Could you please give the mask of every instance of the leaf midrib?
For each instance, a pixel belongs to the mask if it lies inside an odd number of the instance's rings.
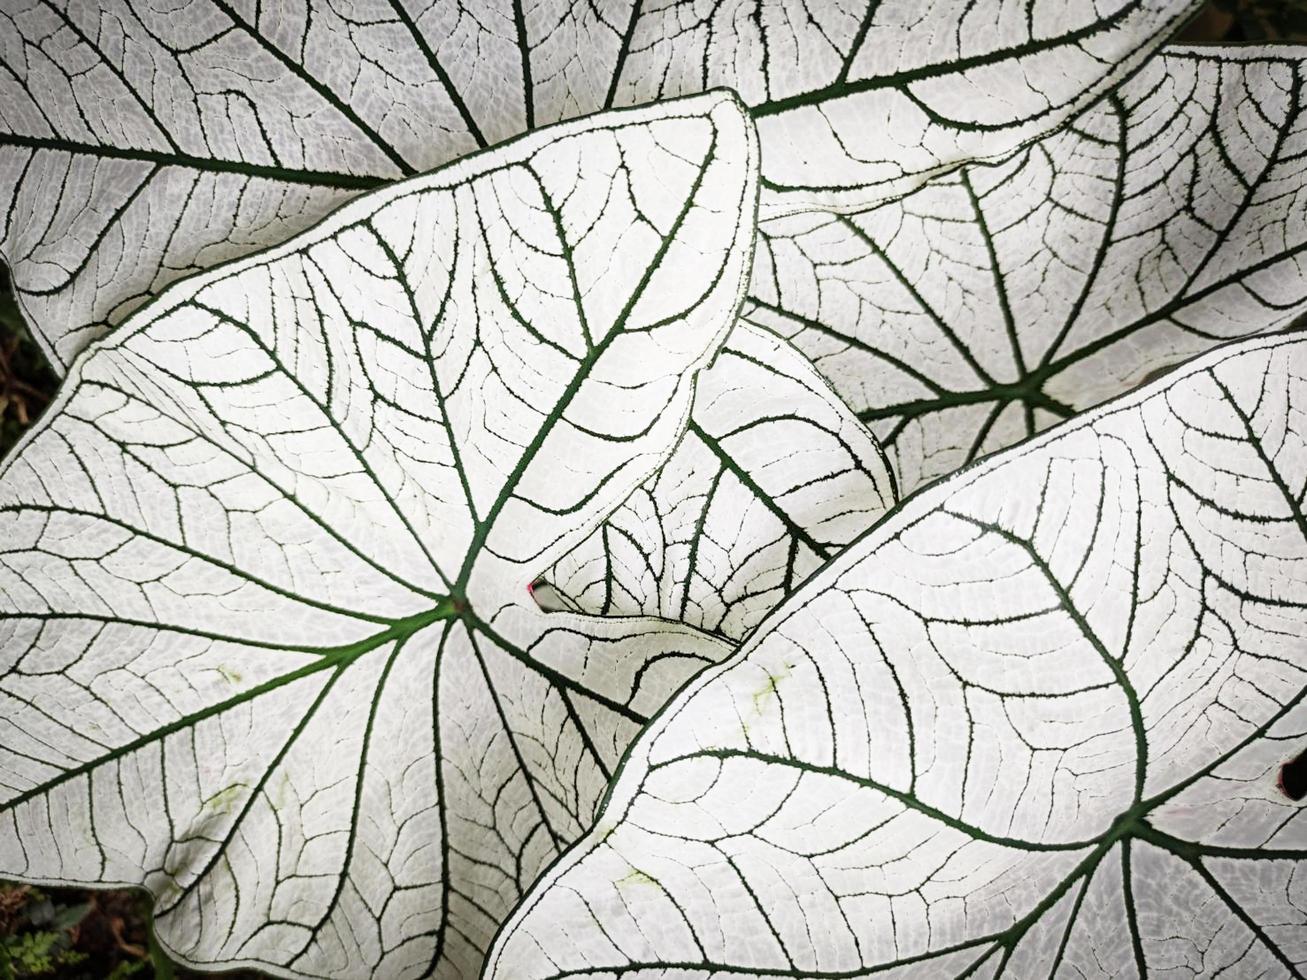
[[[513,496],[526,471],[604,353],[624,332],[628,320],[662,262],[687,216],[696,204],[704,180],[715,159],[718,137],[715,125],[710,118],[711,139],[681,208],[655,254],[648,261],[637,285],[603,337],[589,348],[579,362],[566,387],[540,424],[530,442],[523,450],[501,487],[486,515],[476,526],[454,589],[460,593],[466,589],[476,563],[502,510]],[[564,240],[559,243],[564,250],[570,249],[569,243]],[[491,266],[491,273],[498,283],[498,274]]]

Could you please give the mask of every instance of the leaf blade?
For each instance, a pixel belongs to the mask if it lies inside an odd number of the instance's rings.
[[[905,489],[913,489],[1118,394],[1225,339],[1288,326],[1305,308],[1300,276],[1302,236],[1292,201],[1303,164],[1299,153],[1301,60],[1298,50],[1270,53],[1245,49],[1168,48],[1118,91],[1057,134],[992,167],[967,167],[900,202],[846,217],[803,216],[765,224],[748,317],[793,339],[877,433],[894,459]]]
[[[358,200],[291,242],[178,283],[79,358],[56,404],[0,472],[0,517],[9,532],[0,560],[0,693],[6,708],[0,747],[0,865],[10,877],[145,885],[156,897],[161,942],[184,963],[258,966],[282,976],[459,975],[477,970],[491,932],[538,868],[584,828],[619,756],[643,720],[695,670],[729,652],[723,641],[675,623],[543,615],[525,592],[542,565],[577,543],[671,451],[691,403],[695,375],[733,325],[748,275],[756,188],[756,149],[749,120],[735,98],[721,93],[564,124]],[[550,272],[570,263],[578,289],[556,294]],[[674,273],[695,289],[665,299],[662,276]]]
[[[1272,760],[1304,738],[1307,663],[1285,638],[1302,638],[1304,598],[1292,570],[1307,560],[1307,539],[1292,512],[1305,478],[1301,411],[1307,343],[1294,335],[1228,345],[1142,390],[918,494],[817,576],[728,662],[698,677],[639,738],[595,829],[543,878],[496,940],[489,975],[551,977],[608,971],[847,976],[912,967],[965,974],[981,966],[1010,977],[1048,961],[1050,945],[1067,965],[1159,969],[1169,962],[1168,944],[1182,935],[1190,964],[1301,970],[1300,911],[1263,905],[1210,871],[1225,845],[1247,865],[1279,829],[1278,847],[1260,858],[1277,877],[1302,866],[1303,810],[1276,790]],[[1213,497],[1191,509],[1175,501],[1202,472]],[[1168,805],[1201,784],[1203,796]],[[656,882],[638,889],[635,871]]]

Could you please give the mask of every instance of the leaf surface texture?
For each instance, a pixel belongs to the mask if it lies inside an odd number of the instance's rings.
[[[487,972],[494,978],[965,977],[1215,975],[1297,977],[1306,963],[1307,811],[1279,789],[1280,766],[1307,746],[1307,519],[1307,340],[1292,334],[1228,345],[1132,395],[917,494],[793,595],[730,661],[697,677],[637,739],[594,829],[535,886],[498,938]]]
[[[672,451],[690,409],[694,379],[734,323],[748,273],[758,164],[752,126],[736,99],[716,94],[564,124],[362,198],[286,245],[177,284],[78,361],[56,404],[0,473],[0,875],[35,880],[144,884],[155,897],[159,935],[178,959],[214,968],[253,964],[294,977],[473,976],[494,929],[541,867],[585,829],[618,757],[645,719],[694,671],[730,651],[723,641],[675,623],[543,614],[527,594],[534,577],[577,544]]]

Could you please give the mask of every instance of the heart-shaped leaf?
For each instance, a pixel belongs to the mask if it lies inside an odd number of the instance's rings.
[[[701,373],[688,431],[672,457],[593,534],[545,575],[566,608],[602,615],[654,615],[677,620],[738,640],[823,562],[877,521],[895,502],[894,480],[877,442],[803,356],[768,330],[743,322],[734,329],[712,367]]]
[[[1104,5],[1049,0],[1018,6],[999,0],[924,5],[913,0],[796,5],[775,0],[641,3],[631,0],[526,5],[518,1],[332,4],[317,0],[252,6],[217,0],[156,5],[137,0],[77,4],[47,0],[11,0],[0,14],[0,242],[35,330],[59,370],[90,340],[178,276],[286,239],[361,188],[438,165],[538,126],[586,113],[727,86],[755,107],[767,144],[766,176],[788,208],[815,201],[853,206],[902,192],[929,174],[977,155],[1001,154],[1053,128],[1145,58],[1198,4],[1198,0],[1118,0]]]
[[[690,410],[694,375],[733,325],[748,274],[756,196],[756,146],[744,108],[730,95],[713,94],[641,110],[617,111],[544,131],[354,202],[287,245],[178,284],[77,362],[56,404],[0,474],[0,875],[22,879],[144,884],[155,896],[159,934],[178,959],[215,968],[251,963],[285,976],[471,976],[495,928],[541,867],[586,828],[611,772],[641,724],[694,671],[730,651],[724,642],[678,624],[541,613],[527,593],[533,578],[579,542],[673,450]]]
[[[1307,310],[1307,202],[1303,62],[1296,48],[1279,55],[1253,49],[1170,48],[1111,96],[1063,130],[994,167],[967,167],[902,201],[848,216],[804,214],[763,225],[748,317],[792,338],[879,435],[907,491],[1139,384],[1154,372],[1196,355],[1219,341],[1285,325]]]
[[[1307,809],[1291,763],[1307,745],[1307,337],[1285,334],[1223,348],[1133,395],[921,492],[804,585],[728,663],[705,672],[671,702],[634,744],[593,831],[540,881],[507,924],[488,963],[488,975],[516,980],[571,977],[761,977],[1300,976],[1307,967]]]

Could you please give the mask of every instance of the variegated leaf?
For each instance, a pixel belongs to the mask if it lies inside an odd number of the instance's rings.
[[[1307,749],[1307,338],[1284,335],[1226,346],[1140,391],[915,495],[789,599],[729,662],[695,679],[636,740],[593,830],[535,886],[499,936],[486,969],[491,978],[703,978],[1301,976],[1307,967],[1307,808],[1283,779]]]
[[[358,200],[284,246],[177,284],[77,361],[56,403],[0,474],[0,877],[38,881],[142,884],[154,895],[159,936],[177,959],[210,968],[250,965],[293,977],[473,977],[494,929],[539,870],[586,828],[613,767],[641,724],[691,673],[731,649],[721,641],[679,624],[541,613],[527,586],[587,534],[673,450],[691,405],[694,377],[733,325],[749,271],[758,166],[751,122],[733,96],[711,95],[564,124]]]
[[[993,167],[969,166],[897,202],[852,215],[808,214],[764,224],[747,317],[793,339],[881,438],[907,491],[1137,385],[1157,372],[1227,339],[1287,325],[1307,310],[1307,117],[1303,110],[1303,49],[1207,48],[1172,48],[1067,128]]]
[[[286,239],[362,188],[429,168],[541,125],[615,106],[638,104],[720,86],[734,88],[753,107],[766,145],[764,171],[774,210],[815,204],[851,207],[903,192],[928,175],[970,158],[1003,153],[1053,128],[1138,64],[1188,16],[1199,0],[971,0],[963,2],[788,0],[550,0],[532,6],[515,0],[361,0],[343,5],[310,0],[263,5],[220,0],[3,0],[0,17],[0,249],[11,266],[33,327],[61,371],[84,345],[178,276]]]

